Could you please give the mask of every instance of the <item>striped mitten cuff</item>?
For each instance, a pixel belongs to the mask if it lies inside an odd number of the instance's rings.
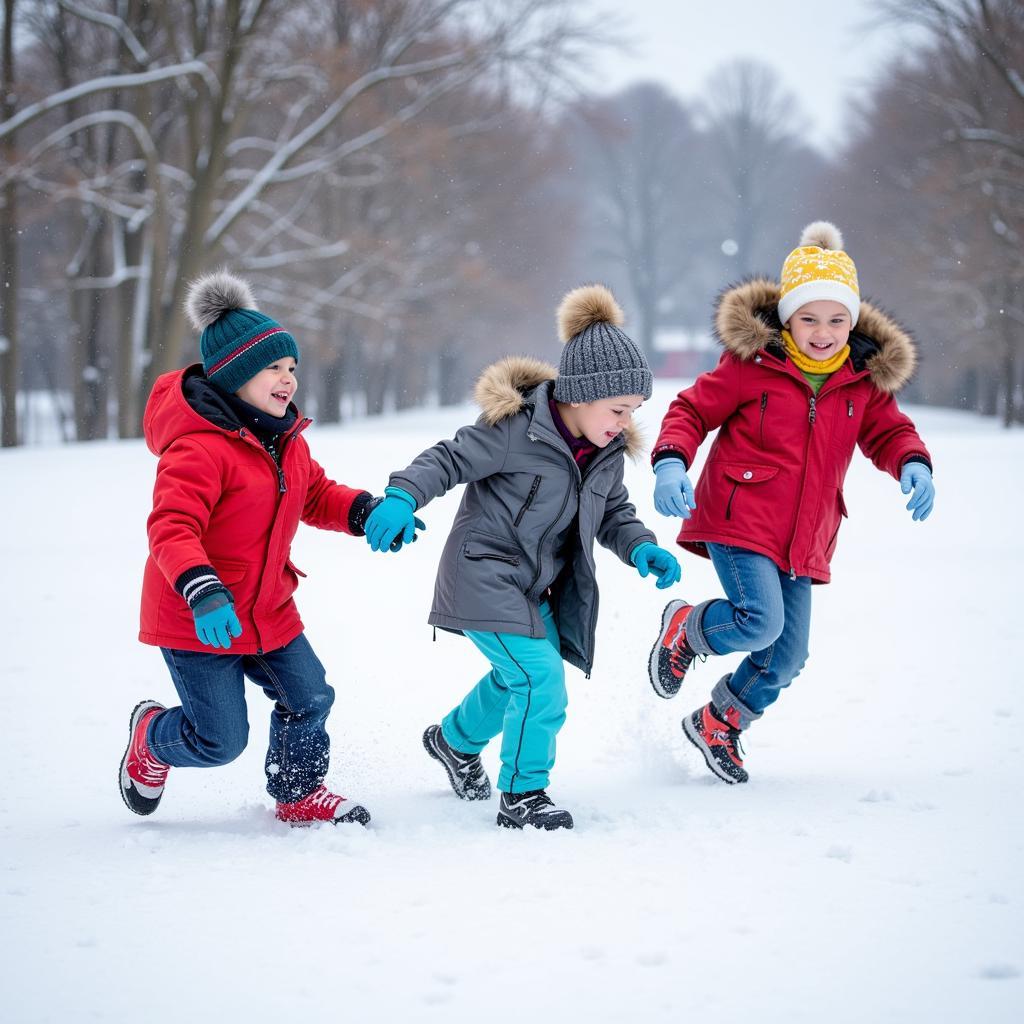
[[[194,609],[199,602],[215,594],[224,593],[231,599],[230,593],[218,576],[214,568],[209,565],[199,565],[182,573],[175,582],[175,589],[187,603],[190,609]]]

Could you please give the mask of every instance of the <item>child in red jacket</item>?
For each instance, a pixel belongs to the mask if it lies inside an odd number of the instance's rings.
[[[159,459],[148,531],[150,553],[144,574],[140,641],[160,647],[182,706],[169,708],[150,700],[139,703],[131,714],[129,744],[121,763],[120,784],[123,800],[133,812],[148,816],[158,807],[170,767],[209,767],[228,763],[243,751],[249,734],[243,681],[248,677],[274,702],[266,767],[268,793],[276,800],[276,818],[296,825],[319,821],[368,823],[368,811],[323,787],[330,752],[325,723],[335,695],[308,641],[292,597],[301,573],[289,560],[290,545],[300,522],[361,537],[366,516],[379,499],[331,481],[311,456],[302,433],[311,421],[300,416],[293,404],[299,353],[294,337],[256,308],[247,284],[222,272],[195,281],[189,290],[188,313],[201,338],[202,364],[161,376],[155,384],[144,415],[145,440]]]
[[[833,224],[818,222],[806,227],[799,245],[784,261],[781,283],[757,278],[725,291],[717,307],[715,328],[725,351],[716,369],[703,375],[671,403],[652,454],[657,511],[685,519],[677,543],[712,560],[727,597],[691,605],[682,601],[669,602],[649,662],[650,682],[661,697],[675,696],[694,657],[750,651],[738,668],[715,684],[710,702],[683,720],[684,731],[717,776],[730,784],[747,782],[739,736],[795,678],[807,659],[812,584],[830,581],[829,565],[845,510],[842,487],[856,445],[880,469],[899,480],[915,522],[930,515],[934,498],[930,455],[910,419],[898,409],[894,395],[910,378],[916,360],[912,339],[882,311],[860,300],[856,270]],[[720,428],[694,492],[686,473],[707,433]]]

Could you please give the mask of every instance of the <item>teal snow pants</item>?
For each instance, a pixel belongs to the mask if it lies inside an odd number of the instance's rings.
[[[504,633],[463,631],[491,663],[492,669],[441,722],[443,738],[455,749],[467,753],[479,753],[495,735],[502,733],[501,764],[497,789],[506,792],[519,793],[547,787],[555,756],[556,736],[566,717],[567,696],[564,667],[557,628],[549,605],[545,602],[539,608],[546,631],[546,639],[537,639]]]

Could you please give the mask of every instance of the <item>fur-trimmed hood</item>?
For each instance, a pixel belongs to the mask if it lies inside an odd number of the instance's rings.
[[[713,328],[720,343],[741,360],[750,360],[761,350],[774,346],[782,348],[781,325],[777,312],[781,289],[777,282],[767,278],[754,278],[728,288],[718,297]],[[909,333],[888,314],[869,301],[862,301],[858,322],[850,336],[851,356],[857,369],[866,368],[873,384],[884,393],[895,394],[909,381],[915,369],[917,358],[915,345]]]
[[[527,403],[528,395],[542,382],[557,379],[558,372],[555,367],[536,358],[524,356],[505,357],[483,370],[474,387],[474,399],[481,409],[485,421],[490,427],[504,419],[517,415]],[[624,430],[625,454],[635,460],[643,455],[643,438],[640,430],[635,424],[631,424]]]

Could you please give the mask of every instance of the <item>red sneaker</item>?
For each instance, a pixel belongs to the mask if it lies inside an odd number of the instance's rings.
[[[722,718],[712,703],[708,703],[683,720],[682,725],[685,735],[702,753],[708,766],[712,772],[727,783],[736,784],[748,782],[749,776],[743,766],[743,751],[740,742],[739,711],[730,707]]]
[[[694,607],[683,600],[673,600],[666,605],[663,614],[661,631],[652,650],[649,663],[649,676],[651,684],[657,694],[666,699],[674,696],[678,693],[688,669],[696,654],[686,638],[686,622]]]
[[[123,800],[130,810],[139,815],[149,815],[155,811],[161,799],[170,767],[154,757],[145,741],[149,724],[156,715],[165,710],[164,706],[154,701],[147,700],[139,703],[131,714],[129,742],[121,763],[120,774],[120,789]]]
[[[327,790],[325,786],[321,785],[301,800],[289,803],[278,802],[276,806],[276,819],[290,823],[291,827],[305,826],[324,820],[335,824],[353,822],[365,825],[370,822],[370,814],[365,808]]]

